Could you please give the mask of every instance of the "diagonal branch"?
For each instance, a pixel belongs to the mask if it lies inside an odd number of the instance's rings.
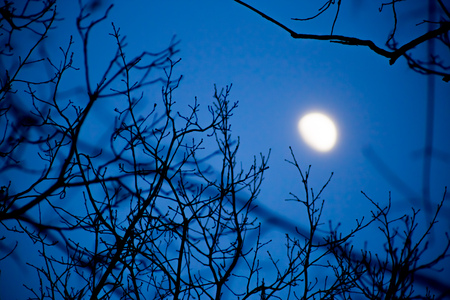
[[[399,58],[406,55],[408,51],[425,42],[431,39],[436,38],[450,31],[450,22],[440,22],[440,27],[434,30],[428,32],[412,40],[400,47],[391,51],[382,48],[376,45],[373,41],[361,39],[353,37],[332,34],[328,35],[322,35],[298,33],[276,20],[245,2],[238,0],[233,0],[236,2],[258,14],[265,19],[286,31],[295,39],[302,39],[325,40],[332,42],[350,45],[361,46],[366,46],[376,53],[389,59],[390,65],[394,64],[397,60]]]

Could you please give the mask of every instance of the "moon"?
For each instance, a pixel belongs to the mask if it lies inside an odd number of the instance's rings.
[[[305,114],[299,121],[298,124],[298,129],[302,137],[306,143],[314,149],[321,152],[326,152],[331,150],[335,146],[337,139],[337,129],[333,121],[327,115],[317,112]]]

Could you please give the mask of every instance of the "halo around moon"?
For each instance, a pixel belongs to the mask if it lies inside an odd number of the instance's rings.
[[[337,131],[336,127],[334,123],[329,117],[324,114],[316,112],[306,114],[300,119],[298,123],[298,129],[302,137],[306,143],[314,149],[321,152],[326,152],[330,150],[335,146],[337,139]]]

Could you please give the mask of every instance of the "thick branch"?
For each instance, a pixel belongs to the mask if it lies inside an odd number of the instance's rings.
[[[450,31],[450,22],[441,22],[440,27],[432,31],[430,31],[414,39],[400,47],[392,51],[386,50],[376,45],[373,41],[360,39],[358,38],[332,34],[330,35],[324,35],[306,34],[298,33],[281,23],[250,5],[239,0],[233,0],[236,2],[244,6],[258,14],[270,22],[285,30],[295,39],[303,39],[326,40],[333,42],[344,44],[360,46],[366,46],[376,53],[390,59],[389,62],[391,65],[395,63],[398,58],[406,54],[407,51],[429,40],[437,37]]]

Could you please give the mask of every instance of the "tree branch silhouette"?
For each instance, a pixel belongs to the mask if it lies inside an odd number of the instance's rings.
[[[438,28],[429,31],[412,39],[408,42],[399,47],[393,40],[395,34],[397,23],[394,4],[396,1],[390,3],[393,7],[395,22],[394,30],[386,42],[388,49],[379,46],[369,39],[362,39],[354,37],[334,34],[335,23],[338,15],[341,1],[337,1],[338,8],[332,25],[331,34],[326,34],[322,35],[318,34],[299,33],[271,17],[267,14],[263,12],[243,1],[239,0],[232,0],[237,3],[251,10],[270,22],[281,28],[287,32],[295,39],[307,39],[327,41],[347,45],[367,47],[377,54],[389,59],[389,64],[392,65],[401,57],[406,58],[409,66],[418,72],[422,72],[426,74],[432,74],[441,76],[443,81],[448,82],[450,79],[449,66],[442,65],[442,63],[434,58],[431,62],[425,62],[414,59],[408,52],[418,46],[432,39],[439,39],[446,47],[450,47],[448,40],[450,29],[450,20],[442,20],[438,22]],[[328,5],[317,14],[311,17],[302,19],[296,18],[292,20],[305,21],[314,19],[318,17],[326,10],[330,8],[335,1],[327,1]],[[446,17],[449,18],[446,6],[442,1],[438,1],[443,10],[446,12]],[[440,67],[440,69],[435,69],[426,66],[430,64]]]

